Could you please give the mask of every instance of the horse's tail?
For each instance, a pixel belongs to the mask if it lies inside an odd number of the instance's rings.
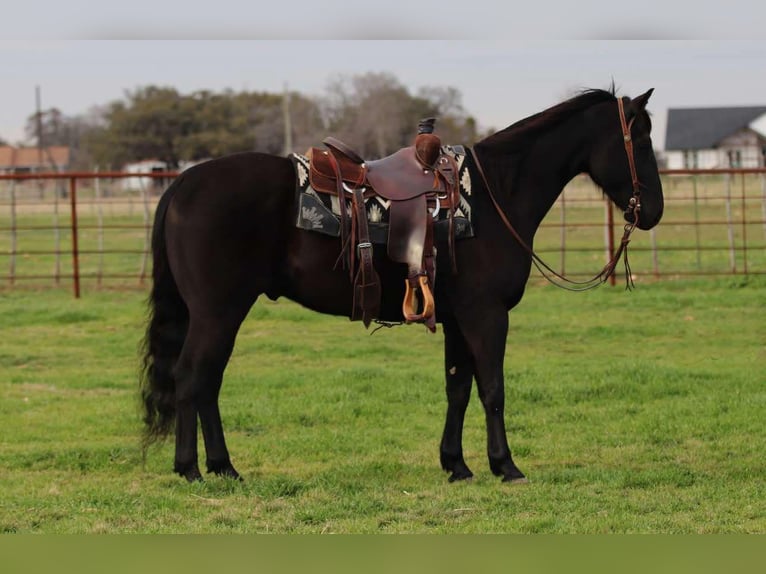
[[[143,364],[140,379],[140,395],[144,427],[142,445],[143,455],[151,444],[164,438],[171,432],[175,419],[175,382],[173,370],[179,355],[187,332],[189,315],[187,307],[180,295],[168,261],[165,236],[165,218],[169,203],[183,179],[182,174],[166,191],[160,199],[155,214],[152,237],[153,268],[152,273],[153,285],[147,301],[148,309],[148,324],[142,346]]]

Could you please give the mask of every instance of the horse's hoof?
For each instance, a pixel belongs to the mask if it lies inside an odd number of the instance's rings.
[[[473,476],[472,474],[466,475],[458,475],[454,473],[449,477],[448,482],[450,483],[459,482],[457,481],[466,482],[472,482]]]
[[[502,482],[513,484],[526,484],[530,481],[523,475],[519,477],[519,476],[512,475],[503,477]]]
[[[491,472],[496,476],[502,477],[502,482],[514,482],[517,480],[525,479],[525,475],[519,470],[510,458],[504,459],[494,459],[490,458],[489,460]]]
[[[441,465],[443,470],[451,473],[448,482],[450,483],[458,481],[468,480],[473,477],[473,473],[468,467],[463,459],[462,454],[457,456],[447,454],[443,451],[440,456]]]
[[[235,480],[241,482],[245,481],[240,475],[233,467],[229,466],[230,467],[215,471],[216,475],[225,479]]]
[[[208,473],[212,472],[216,475],[228,479],[232,479],[242,481],[244,481],[239,474],[234,468],[229,460],[227,460],[220,462],[216,462],[208,461],[207,468]]]
[[[174,468],[174,472],[186,479],[188,483],[199,482],[204,482],[196,461],[189,463],[175,463]]]
[[[473,473],[466,468],[466,469],[458,471],[453,472],[448,479],[448,482],[451,483],[459,481],[470,481],[473,477]]]
[[[181,477],[182,476],[190,483],[201,482],[205,482],[199,470],[195,468],[195,469],[181,473]]]

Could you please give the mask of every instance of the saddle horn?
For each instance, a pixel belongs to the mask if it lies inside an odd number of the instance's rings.
[[[415,139],[415,144],[416,157],[425,168],[433,170],[441,151],[441,141],[438,135],[433,134],[436,118],[426,118],[420,120],[418,126],[418,133]]]

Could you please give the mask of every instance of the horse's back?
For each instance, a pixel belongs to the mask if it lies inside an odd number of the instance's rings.
[[[287,158],[255,152],[245,152],[222,157],[207,161],[191,167],[179,176],[179,185],[182,191],[176,193],[174,200],[176,210],[191,210],[204,209],[223,210],[228,207],[244,208],[246,206],[267,209],[291,200],[294,189],[294,171],[291,163]]]

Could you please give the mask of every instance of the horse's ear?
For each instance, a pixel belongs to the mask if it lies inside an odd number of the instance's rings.
[[[634,112],[638,112],[645,109],[649,99],[655,89],[653,87],[643,94],[633,99],[631,103]]]

